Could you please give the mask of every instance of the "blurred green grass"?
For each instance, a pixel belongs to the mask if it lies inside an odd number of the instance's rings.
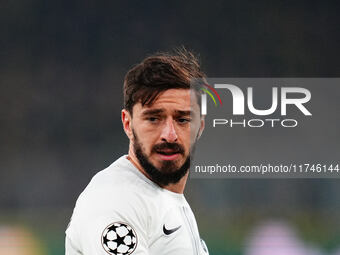
[[[211,254],[218,255],[226,254],[231,255],[240,255],[244,254],[245,241],[253,229],[261,222],[271,219],[283,220],[293,226],[296,230],[300,238],[306,243],[315,245],[325,252],[331,252],[337,248],[340,242],[339,212],[329,211],[320,212],[306,211],[295,212],[288,215],[275,218],[269,217],[266,213],[247,209],[227,214],[221,211],[218,213],[208,215],[198,212],[197,217],[202,237],[206,242]],[[30,231],[40,244],[42,249],[46,255],[57,255],[64,254],[64,240],[65,236],[64,232],[67,226],[72,210],[69,208],[50,208],[48,209],[10,210],[2,210],[0,214],[0,226],[15,227],[21,227]]]

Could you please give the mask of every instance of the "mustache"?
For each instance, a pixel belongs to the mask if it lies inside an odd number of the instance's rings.
[[[166,143],[157,144],[152,148],[152,152],[157,152],[155,153],[165,150],[170,150],[176,153],[184,154],[184,149],[180,144],[176,143],[172,143],[164,142]]]

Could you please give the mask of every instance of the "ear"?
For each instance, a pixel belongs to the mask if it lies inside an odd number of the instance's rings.
[[[202,116],[200,122],[200,127],[198,132],[197,139],[199,139],[202,134],[205,127],[205,116]]]
[[[125,109],[123,109],[121,113],[121,117],[124,130],[128,138],[131,140],[133,136],[132,129],[132,118],[130,112]]]

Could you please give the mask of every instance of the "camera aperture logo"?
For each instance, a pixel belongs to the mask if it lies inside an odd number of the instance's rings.
[[[215,128],[220,126],[231,127],[257,128],[266,127],[275,127],[292,128],[297,127],[299,123],[297,119],[293,118],[289,118],[289,110],[291,111],[295,108],[299,112],[296,114],[302,114],[302,116],[312,116],[312,113],[308,109],[308,103],[311,99],[311,93],[308,89],[301,87],[276,87],[278,86],[271,87],[271,104],[265,108],[259,109],[254,105],[254,87],[247,87],[245,91],[244,91],[237,85],[225,83],[208,84],[204,82],[200,89],[201,95],[201,114],[206,116],[208,111],[207,96],[208,95],[214,103],[216,108],[218,104],[216,98],[218,99],[220,107],[232,107],[232,114],[233,118],[214,118],[211,125]],[[228,100],[223,106],[221,96],[231,94],[233,100]],[[251,118],[245,118],[245,116],[250,114],[257,117]],[[275,118],[271,116],[275,114]],[[276,118],[279,114],[280,118]]]
[[[219,101],[220,105],[222,105],[222,101],[219,94],[218,93],[215,89],[207,84],[202,84],[207,88],[202,87],[200,90],[204,92],[204,94],[201,94],[201,109],[202,115],[206,115],[207,109],[207,93],[213,101],[216,108],[217,104],[215,98],[211,92],[208,90],[211,90],[217,97]]]

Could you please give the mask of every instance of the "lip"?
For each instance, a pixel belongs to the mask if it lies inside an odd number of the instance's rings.
[[[158,153],[157,153],[159,157],[163,160],[168,160],[166,161],[173,160],[177,159],[180,155],[180,153],[170,154],[172,155],[166,155]]]

